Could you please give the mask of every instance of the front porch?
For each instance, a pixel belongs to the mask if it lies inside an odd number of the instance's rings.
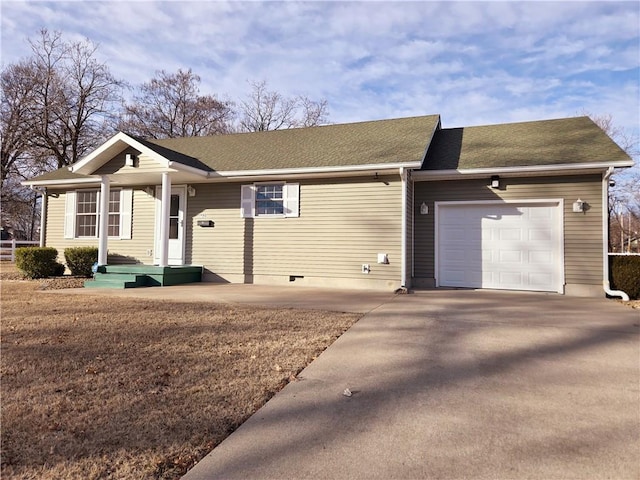
[[[143,287],[179,285],[189,283],[202,282],[202,266],[160,266],[136,264],[134,265],[107,265],[99,266],[93,280],[88,280],[84,283],[85,288],[104,288],[121,289]]]

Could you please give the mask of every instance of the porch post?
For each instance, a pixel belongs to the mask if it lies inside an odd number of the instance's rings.
[[[169,226],[170,205],[171,199],[171,193],[172,185],[170,176],[168,172],[164,172],[162,175],[161,211],[160,238],[159,266],[164,267],[168,265]]]
[[[98,247],[98,265],[107,265],[108,235],[108,212],[110,192],[110,182],[108,177],[105,175],[101,177],[99,222],[98,229],[99,244]]]

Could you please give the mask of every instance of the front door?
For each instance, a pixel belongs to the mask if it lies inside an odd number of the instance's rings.
[[[183,186],[173,186],[170,198],[169,223],[168,260],[169,265],[184,265],[185,230],[185,210],[186,188]],[[156,232],[155,263],[159,263],[160,240],[161,194],[161,187],[156,187]]]

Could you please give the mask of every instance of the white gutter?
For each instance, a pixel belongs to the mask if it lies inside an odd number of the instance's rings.
[[[41,186],[57,186],[55,185],[68,186],[78,184],[92,183],[94,184],[100,182],[100,176],[94,176],[96,177],[73,179],[50,180],[30,181],[25,181],[21,182],[21,185],[34,187]]]
[[[167,165],[168,167],[173,169],[177,171],[182,171],[190,173],[201,176],[207,178],[211,172],[206,171],[177,162],[173,161],[169,161]]]
[[[216,178],[264,176],[298,175],[301,174],[325,174],[337,172],[371,172],[401,168],[419,168],[422,162],[398,162],[396,163],[373,164],[342,166],[316,167],[290,168],[254,170],[224,171],[209,172],[208,178]]]
[[[558,173],[584,170],[589,171],[601,171],[610,167],[628,167],[634,164],[630,161],[620,161],[616,162],[580,163],[569,164],[549,165],[541,165],[510,167],[474,168],[458,170],[419,170],[414,172],[413,177],[416,181],[433,179],[454,178],[481,176],[493,174],[507,175],[532,174],[548,174],[554,172]]]
[[[609,229],[608,200],[609,179],[614,171],[614,167],[609,167],[603,175],[602,188],[602,207],[603,211],[602,215],[603,219],[603,288],[606,294],[613,297],[621,297],[623,301],[629,301],[629,297],[627,293],[619,290],[611,290],[609,279],[609,258],[608,251]]]
[[[404,167],[400,167],[399,172],[401,179],[401,186],[402,190],[401,197],[401,272],[401,288],[406,289],[408,284],[407,281],[407,182],[407,171]]]

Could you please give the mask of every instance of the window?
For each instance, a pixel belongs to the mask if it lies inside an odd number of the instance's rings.
[[[109,214],[108,227],[108,236],[113,237],[118,237],[120,234],[120,190],[110,190],[110,196],[108,210]]]
[[[283,184],[271,184],[269,185],[257,185],[255,192],[256,196],[255,201],[255,216],[266,215],[283,215],[284,213]]]
[[[299,183],[261,183],[246,185],[242,185],[241,192],[241,216],[244,218],[263,217],[299,217]]]
[[[65,222],[65,238],[97,238],[99,225],[100,190],[79,190],[66,193]],[[112,238],[131,238],[131,225],[132,191],[124,189],[115,189],[110,190],[108,206],[108,223],[107,228],[108,236]]]
[[[98,201],[98,191],[77,191],[77,198],[76,221],[76,237],[95,237],[97,233]]]

